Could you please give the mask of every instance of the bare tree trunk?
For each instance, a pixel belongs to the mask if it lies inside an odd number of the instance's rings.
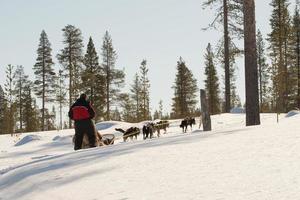
[[[208,102],[206,97],[206,93],[205,90],[201,89],[200,91],[201,105],[201,111],[203,127],[203,131],[211,131],[211,120],[208,106]]]
[[[230,97],[231,99],[230,84],[230,72],[229,49],[229,41],[228,22],[228,9],[227,0],[223,0],[223,4],[224,20],[224,55],[225,73],[225,112],[228,113],[229,113],[231,108],[230,101],[231,103]]]
[[[245,65],[245,71],[246,93],[246,126],[256,125],[260,125],[259,105],[258,84],[257,60],[256,43],[256,35],[255,12],[255,5],[254,0],[244,0],[244,31]]]

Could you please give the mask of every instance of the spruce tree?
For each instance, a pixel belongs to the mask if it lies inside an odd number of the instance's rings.
[[[139,75],[136,73],[134,77],[134,81],[132,85],[130,90],[132,94],[131,95],[132,98],[134,102],[135,112],[135,122],[143,121],[141,119],[140,103],[141,99],[141,85]]]
[[[220,113],[220,101],[219,92],[220,94],[219,87],[219,81],[217,76],[217,72],[214,63],[214,55],[211,46],[211,44],[209,43],[206,50],[207,50],[206,54],[205,55],[205,72],[206,78],[204,82],[205,82],[205,87],[207,95],[209,106],[209,111],[212,115]]]
[[[147,120],[151,116],[150,113],[149,104],[150,100],[149,96],[150,82],[148,78],[148,73],[149,69],[147,67],[147,62],[148,61],[144,60],[141,62],[140,71],[140,76],[141,92],[140,90],[141,98],[141,107],[140,107],[142,115],[142,120]]]
[[[99,60],[92,38],[90,37],[86,53],[84,59],[84,63],[85,69],[83,70],[82,77],[82,84],[85,91],[90,97],[90,99],[96,112],[96,121],[100,119],[101,115],[103,118],[105,102],[106,101],[105,96],[105,82],[103,73],[103,69],[101,68],[99,64]]]
[[[78,97],[81,90],[80,85],[81,87],[81,78],[80,78],[82,66],[83,56],[82,57],[83,52],[82,47],[83,49],[83,44],[82,35],[80,29],[79,29],[72,25],[68,25],[62,29],[64,38],[63,42],[65,46],[57,56],[57,57],[59,61],[62,65],[66,71],[66,75],[69,79],[68,91],[69,95],[69,104],[70,108],[71,106],[77,97]],[[69,120],[69,127],[71,127],[71,120]]]
[[[39,46],[38,46],[36,63],[33,68],[35,76],[34,86],[35,84],[34,90],[37,97],[41,98],[42,103],[42,107],[41,111],[42,113],[41,126],[41,130],[44,131],[45,121],[45,109],[46,103],[54,101],[54,97],[53,94],[55,91],[55,81],[53,81],[55,78],[55,73],[53,68],[54,62],[53,64],[51,52],[52,51],[50,42],[49,41],[46,32],[43,30],[40,36]]]
[[[103,39],[102,50],[102,59],[103,57],[102,66],[104,71],[105,89],[106,116],[105,118],[106,120],[110,120],[110,113],[111,105],[115,102],[118,97],[120,92],[120,88],[123,87],[125,75],[123,71],[116,69],[115,68],[115,64],[117,57],[116,51],[114,49],[112,44],[112,40],[110,35],[107,30],[106,32]]]
[[[269,80],[270,76],[269,71],[269,66],[267,63],[267,58],[265,52],[265,45],[263,37],[260,31],[261,30],[258,30],[257,37],[257,54],[258,74],[258,79],[260,102],[260,112],[264,112],[269,111],[268,98],[269,100],[269,90],[268,92]]]
[[[195,107],[197,103],[197,94],[198,90],[197,85],[197,81],[193,76],[192,72],[188,69],[185,63],[181,57],[177,63],[177,72],[175,80],[175,82],[172,88],[174,89],[174,97],[171,99],[173,100],[172,107],[172,117],[179,118],[183,118],[188,116],[194,112],[195,111]]]
[[[86,53],[84,57],[84,62],[85,69],[83,70],[82,77],[82,81],[83,87],[87,94],[88,95],[90,96],[90,100],[93,102],[94,102],[95,96],[95,89],[96,85],[95,82],[96,78],[96,74],[101,72],[101,71],[98,59],[99,61],[99,59],[92,39],[90,36],[89,40]]]

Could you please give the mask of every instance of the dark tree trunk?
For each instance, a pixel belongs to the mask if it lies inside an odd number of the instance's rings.
[[[246,126],[256,125],[260,125],[259,105],[258,84],[257,60],[256,43],[256,35],[255,12],[255,5],[254,0],[244,0],[244,31],[245,65],[245,71],[246,93]]]
[[[106,92],[107,94],[106,93],[107,97],[106,95],[107,107],[106,120],[110,120],[110,70],[109,59],[108,55],[110,54],[107,54],[107,69],[105,70],[107,70],[106,74],[107,72],[106,87]]]
[[[284,76],[283,71],[284,73],[283,51],[283,45],[282,22],[282,12],[281,3],[279,3],[278,15],[279,21],[279,58],[278,75],[279,83],[277,84],[278,90],[278,99],[276,103],[277,111],[277,113],[283,112],[283,107],[284,109],[283,103],[284,105],[284,85],[283,87],[284,81]]]
[[[201,106],[201,111],[203,127],[203,131],[211,131],[211,120],[208,106],[208,102],[206,97],[206,93],[205,90],[200,90]]]
[[[71,53],[71,49],[69,49],[70,53],[69,51],[69,108],[71,108],[73,102],[72,101],[73,85],[72,86],[73,82],[72,80],[73,78],[72,62]],[[72,128],[72,122],[70,118],[69,119],[69,128]],[[71,47],[72,46],[68,47],[71,48]]]
[[[42,74],[43,72],[42,85],[43,85],[42,88],[43,86],[42,93],[42,131],[46,130],[45,129],[45,49],[44,40],[43,43],[43,64],[42,69],[43,67],[43,71]]]
[[[258,62],[259,72],[259,89],[260,105],[260,112],[262,112],[263,99],[262,84],[262,71],[261,67],[262,69],[262,63],[261,58],[260,56],[258,60],[259,64]],[[262,49],[259,49],[259,53],[260,51]]]
[[[300,34],[299,30],[300,32],[299,28],[298,28],[297,29],[297,49],[296,47],[297,55],[297,68],[298,72],[297,76],[298,86],[297,90],[298,88],[297,95],[297,106],[299,110],[300,108]],[[299,27],[300,26],[298,23],[298,27]]]
[[[225,112],[228,113],[229,113],[231,108],[230,101],[231,103],[230,97],[231,99],[230,84],[230,73],[229,48],[229,41],[228,22],[228,9],[227,0],[223,0],[223,4],[224,20],[224,56],[225,74]]]

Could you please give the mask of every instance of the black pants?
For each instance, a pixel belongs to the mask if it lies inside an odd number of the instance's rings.
[[[84,134],[87,134],[89,142],[90,147],[95,147],[95,128],[93,123],[92,120],[88,119],[88,120],[75,121],[75,143],[74,150],[77,150],[82,148],[82,145]]]

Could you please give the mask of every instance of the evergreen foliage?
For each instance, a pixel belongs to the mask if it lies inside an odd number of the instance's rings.
[[[15,98],[15,103],[17,110],[18,122],[19,126],[17,131],[20,132],[24,131],[23,126],[25,116],[24,113],[25,104],[24,104],[26,99],[25,90],[25,88],[30,87],[31,82],[29,81],[28,76],[29,75],[25,75],[23,66],[19,65],[14,73],[14,79],[13,81],[14,85],[13,94]]]
[[[142,119],[141,121],[147,120],[152,117],[151,116],[149,105],[150,103],[150,99],[149,95],[150,85],[148,77],[148,73],[149,69],[147,67],[147,62],[148,61],[144,60],[141,62],[140,71],[140,77],[141,91],[140,90],[141,97],[141,101],[140,110],[142,115]]]
[[[42,115],[41,124],[41,128],[42,132],[44,130],[45,120],[45,109],[46,103],[55,101],[55,96],[53,95],[56,87],[54,79],[55,79],[55,73],[53,68],[54,62],[53,64],[51,52],[52,51],[50,42],[49,41],[46,32],[43,30],[40,36],[40,40],[37,52],[38,56],[37,55],[36,63],[33,68],[35,76],[34,87],[35,94],[36,94],[38,98],[41,98],[42,102],[42,110],[41,108]]]
[[[86,94],[90,96],[90,99],[97,114],[95,118],[97,122],[104,114],[105,100],[106,102],[105,95],[105,79],[103,74],[103,70],[100,66],[99,64],[99,60],[93,41],[91,37],[90,38],[87,46],[87,50],[86,53],[84,57],[84,63],[85,69],[83,70],[82,77],[82,82],[83,88]]]
[[[192,72],[188,69],[185,63],[181,57],[177,63],[177,72],[175,80],[175,82],[172,88],[174,89],[174,96],[172,99],[173,103],[172,104],[172,118],[183,118],[188,116],[194,113],[196,104],[197,104],[197,100],[196,99],[198,90],[197,85],[197,81],[193,76]]]
[[[13,100],[14,93],[13,95],[14,85],[14,81],[13,83],[14,77],[14,66],[13,66],[9,64],[6,69],[5,74],[6,72],[6,82],[4,86],[6,96],[7,108],[7,115],[6,113],[7,119],[4,121],[6,121],[8,126],[7,129],[7,133],[11,134],[12,136],[15,131],[15,109],[16,108]]]
[[[140,78],[137,72],[134,77],[134,81],[132,85],[131,86],[131,90],[130,88],[131,93],[131,97],[134,103],[133,104],[135,105],[133,105],[135,109],[135,122],[139,122],[139,121],[141,117],[140,105],[141,97],[141,85]]]
[[[272,75],[272,89],[273,89],[272,93],[275,98],[276,109],[275,107],[276,112],[286,112],[288,109],[289,83],[288,71],[290,63],[289,62],[289,43],[291,30],[290,21],[290,16],[288,8],[289,3],[288,0],[272,0],[271,5],[273,9],[270,21],[272,31],[268,36],[270,55],[272,62],[272,66],[271,64],[273,74]]]
[[[116,51],[114,49],[112,44],[112,40],[110,35],[107,30],[106,32],[103,39],[102,50],[102,54],[101,54],[103,59],[102,62],[102,66],[104,71],[105,89],[105,96],[106,102],[105,100],[106,105],[105,118],[106,120],[110,120],[111,118],[110,114],[111,106],[118,98],[120,93],[120,88],[123,87],[125,75],[123,71],[116,69],[115,68],[115,64],[117,57]]]
[[[205,82],[205,87],[208,100],[209,107],[209,111],[212,115],[220,113],[220,101],[219,92],[220,94],[219,87],[219,82],[216,69],[214,63],[214,56],[210,42],[207,47],[207,51],[205,55],[205,72],[206,78],[204,82]]]
[[[66,77],[70,78],[69,79],[69,87],[68,91],[69,95],[69,107],[70,107],[78,96],[81,91],[81,75],[83,56],[83,52],[82,47],[83,49],[83,44],[82,35],[80,29],[79,29],[72,25],[68,25],[62,29],[64,38],[63,42],[65,46],[57,56],[58,59],[60,63],[64,68],[66,72]],[[69,120],[69,127],[71,127],[71,120]]]
[[[270,75],[269,73],[270,71],[269,66],[267,63],[267,59],[265,51],[265,43],[262,35],[260,31],[261,30],[258,30],[257,37],[257,54],[258,72],[258,76],[260,103],[260,112],[268,112],[270,111],[269,98],[269,89],[270,91],[269,84]]]
[[[67,92],[65,88],[64,75],[62,70],[59,70],[58,76],[57,79],[57,84],[56,97],[56,101],[59,105],[59,129],[63,129],[63,116],[62,118],[63,106],[65,106],[67,103],[66,96]]]

